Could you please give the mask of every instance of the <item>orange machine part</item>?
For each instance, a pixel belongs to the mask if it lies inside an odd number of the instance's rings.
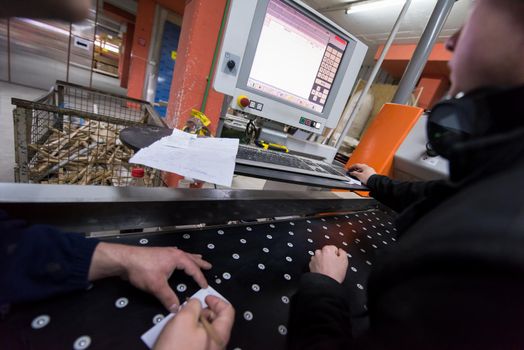
[[[346,169],[354,164],[361,163],[367,164],[375,169],[378,174],[392,176],[394,155],[423,112],[421,108],[389,103],[384,105],[364,134],[358,146],[353,153],[346,165]]]

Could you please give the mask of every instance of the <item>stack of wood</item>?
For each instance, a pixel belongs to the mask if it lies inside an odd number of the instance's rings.
[[[29,167],[31,183],[61,184],[100,185],[126,186],[130,185],[132,180],[131,173],[131,166],[128,162],[133,153],[130,149],[123,145],[118,137],[119,131],[123,126],[90,120],[81,125],[65,122],[62,130],[50,127],[51,134],[43,144],[29,144],[29,152],[34,151],[34,155]],[[144,179],[146,186],[152,186],[154,180],[157,175],[156,170],[147,170]]]

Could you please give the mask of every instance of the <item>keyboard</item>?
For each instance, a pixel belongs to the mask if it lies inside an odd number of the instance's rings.
[[[240,145],[238,150],[236,162],[242,164],[290,172],[323,177],[337,180],[348,181],[343,169],[339,171],[333,166],[325,162],[311,159],[304,157],[286,153],[262,149],[245,145]]]

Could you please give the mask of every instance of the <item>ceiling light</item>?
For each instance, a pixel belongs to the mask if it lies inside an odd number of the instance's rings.
[[[376,1],[360,3],[359,3],[352,5],[347,9],[346,10],[346,14],[350,14],[358,12],[367,11],[390,6],[399,4],[405,2],[405,0],[378,0]]]

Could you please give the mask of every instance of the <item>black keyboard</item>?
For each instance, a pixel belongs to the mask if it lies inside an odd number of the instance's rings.
[[[316,171],[315,163],[285,153],[281,153],[273,151],[264,150],[260,150],[248,147],[244,147],[240,146],[237,154],[237,158],[247,160],[258,162],[267,163],[290,167],[304,169],[302,170]]]

